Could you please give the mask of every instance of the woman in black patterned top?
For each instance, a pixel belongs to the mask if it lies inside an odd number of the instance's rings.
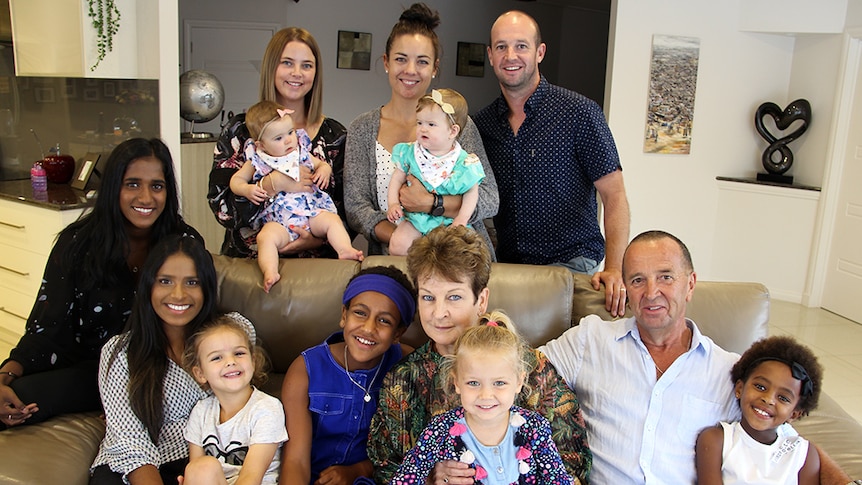
[[[186,233],[202,240],[199,234],[180,217],[175,173],[170,152],[161,140],[136,138],[121,143],[110,154],[104,172],[100,192],[93,209],[60,233],[48,259],[38,296],[27,321],[25,333],[0,369],[0,428],[38,422],[59,414],[101,409],[96,380],[99,351],[107,340],[121,331],[130,313],[139,270],[155,243],[170,233]]]
[[[304,28],[290,27],[277,32],[269,42],[262,60],[260,82],[260,100],[273,101],[294,111],[292,115],[300,140],[312,155],[332,166],[332,180],[327,191],[335,203],[340,217],[344,220],[342,173],[346,128],[338,121],[324,116],[322,111],[323,77],[320,50],[314,38]],[[245,162],[243,147],[250,139],[245,123],[245,113],[232,117],[222,132],[214,151],[214,161],[209,180],[208,203],[219,223],[227,229],[220,253],[233,257],[256,257],[256,233],[261,228],[252,226],[255,216],[266,203],[259,205],[232,193],[229,187],[230,178]],[[282,255],[297,255],[307,257],[337,257],[335,252],[321,239],[315,238],[306,231],[296,229],[302,236],[279,250]],[[298,181],[277,172],[267,175],[260,185],[273,196],[281,191],[290,192],[311,191],[311,172],[303,171]]]

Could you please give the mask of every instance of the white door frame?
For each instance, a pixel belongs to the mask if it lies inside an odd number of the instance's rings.
[[[828,260],[835,223],[841,184],[840,178],[846,159],[846,146],[848,141],[854,96],[862,94],[854,92],[862,60],[862,28],[848,29],[844,34],[843,48],[834,113],[832,123],[834,130],[833,136],[828,145],[826,163],[818,218],[815,227],[815,238],[810,259],[806,289],[802,304],[811,307],[820,307],[827,273]]]

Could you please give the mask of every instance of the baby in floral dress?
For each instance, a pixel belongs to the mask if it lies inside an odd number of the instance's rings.
[[[475,483],[486,485],[511,484],[572,484],[573,480],[565,469],[552,437],[549,422],[539,414],[513,405],[529,371],[521,356],[525,354],[526,343],[516,332],[510,321],[492,321],[467,330],[457,341],[453,355],[447,357],[444,369],[448,376],[449,388],[460,396],[461,406],[438,416],[431,421],[420,437],[415,447],[410,449],[390,484],[424,484],[435,464],[444,460],[455,460],[469,464],[473,470]],[[447,484],[450,477],[442,477]]]
[[[244,148],[247,160],[230,180],[231,191],[235,194],[246,198],[255,204],[267,203],[252,225],[263,226],[257,236],[258,261],[264,276],[263,288],[267,293],[280,278],[278,270],[279,251],[299,236],[292,227],[299,227],[311,232],[315,237],[326,238],[341,259],[363,260],[363,252],[354,248],[332,199],[319,188],[326,188],[330,181],[332,170],[330,165],[309,155],[298,141],[297,132],[289,115],[293,112],[271,101],[263,101],[251,106],[246,115],[246,123],[251,137]],[[285,192],[277,190],[270,174],[277,170],[295,181],[299,181],[301,165],[313,170],[314,184],[308,192]]]

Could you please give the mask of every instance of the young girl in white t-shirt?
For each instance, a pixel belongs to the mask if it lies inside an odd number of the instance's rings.
[[[184,365],[202,387],[210,389],[213,395],[199,401],[190,414],[185,434],[189,447],[189,463],[185,469],[184,485],[233,484],[242,477],[245,483],[276,485],[278,477],[281,446],[288,439],[281,401],[253,387],[266,379],[266,357],[255,343],[256,338],[251,323],[236,312],[217,318],[190,338],[183,359]]]

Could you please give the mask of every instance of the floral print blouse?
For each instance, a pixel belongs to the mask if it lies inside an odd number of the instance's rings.
[[[386,375],[380,392],[377,412],[372,420],[369,432],[368,455],[375,468],[375,482],[389,483],[408,451],[416,445],[422,433],[433,418],[459,406],[457,396],[450,397],[444,390],[444,378],[438,371],[444,357],[432,349],[430,340],[405,358]],[[536,365],[514,405],[537,412],[550,422],[552,435],[567,471],[575,479],[587,484],[593,457],[588,446],[586,429],[577,398],[543,353],[533,350],[530,356]]]

